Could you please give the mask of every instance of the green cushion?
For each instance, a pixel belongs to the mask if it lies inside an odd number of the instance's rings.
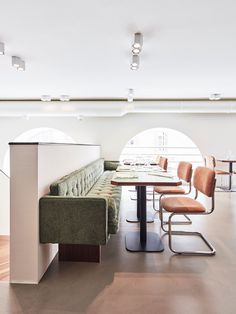
[[[116,170],[119,165],[119,161],[111,161],[105,160],[104,163],[104,170]]]
[[[68,243],[91,244],[105,244],[110,234],[115,234],[119,229],[119,219],[121,192],[121,187],[115,186],[110,183],[115,171],[104,171],[104,159],[99,159],[90,164],[63,177],[51,184],[50,189],[50,196],[43,197],[40,201],[40,241],[44,243]],[[108,162],[106,165],[109,169],[118,167],[114,162]]]
[[[114,174],[114,171],[105,171],[87,195],[89,197],[102,197],[107,199],[108,203],[108,232],[112,234],[114,234],[118,232],[119,228],[119,213],[121,194],[121,187],[111,185],[111,180]]]

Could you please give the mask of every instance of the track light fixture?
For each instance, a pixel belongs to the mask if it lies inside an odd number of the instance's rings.
[[[135,54],[139,54],[141,52],[143,43],[143,35],[140,33],[135,33],[134,36],[134,42],[132,46],[133,48],[132,52]]]
[[[25,71],[25,61],[21,60],[20,59],[20,63],[18,67],[17,68],[18,71]]]
[[[211,94],[209,98],[209,100],[220,100],[221,98],[221,94],[217,93],[213,93],[215,94]]]
[[[47,102],[51,101],[51,96],[49,95],[42,95],[41,97],[41,101]]]
[[[127,101],[129,102],[133,102],[134,92],[134,90],[133,89],[129,89],[128,92]]]
[[[139,55],[142,50],[143,42],[143,37],[142,33],[135,33],[134,36],[134,42],[132,46],[132,61],[130,66],[131,70],[138,70],[139,66]]]
[[[60,97],[60,101],[70,101],[70,96],[68,95],[61,95]]]
[[[23,61],[20,57],[14,56],[12,56],[12,66],[16,68],[16,69],[20,71],[24,71],[25,69],[25,61]]]
[[[5,53],[5,47],[4,43],[0,42],[0,55],[4,55]]]
[[[130,66],[132,70],[138,70],[139,66],[139,55],[132,55],[132,62]]]
[[[21,65],[20,64],[21,59],[20,58],[16,56],[12,56],[12,66],[16,68],[17,68]]]

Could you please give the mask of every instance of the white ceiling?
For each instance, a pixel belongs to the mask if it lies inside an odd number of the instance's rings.
[[[0,56],[0,99],[39,99],[42,94],[49,94],[56,99],[62,94],[68,94],[73,98],[126,98],[128,88],[134,88],[136,98],[208,98],[211,93],[221,93],[223,98],[236,98],[236,0],[226,0],[124,0],[39,0],[0,0],[0,41],[5,42],[6,56]],[[131,57],[131,48],[133,34],[138,31],[143,32],[144,42],[139,71],[131,71],[129,66]],[[26,62],[26,72],[17,72],[11,65],[11,55],[21,56]]]

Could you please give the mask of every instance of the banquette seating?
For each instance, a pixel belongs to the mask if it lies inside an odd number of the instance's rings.
[[[119,227],[119,213],[121,194],[121,187],[111,185],[111,179],[119,162],[107,161],[100,159],[88,165],[65,176],[50,185],[50,194],[41,198],[39,202],[39,219],[40,243],[59,243],[59,259],[63,260],[67,259],[66,255],[71,255],[77,251],[77,257],[72,257],[72,260],[89,260],[91,255],[91,250],[95,249],[95,253],[96,257],[92,261],[100,261],[100,245],[105,245],[109,238],[110,234],[117,234]],[[81,258],[80,252],[85,252]]]

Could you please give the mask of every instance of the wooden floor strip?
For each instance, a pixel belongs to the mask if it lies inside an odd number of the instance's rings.
[[[9,246],[10,240],[9,236],[1,235],[0,236],[0,281],[9,281]]]

